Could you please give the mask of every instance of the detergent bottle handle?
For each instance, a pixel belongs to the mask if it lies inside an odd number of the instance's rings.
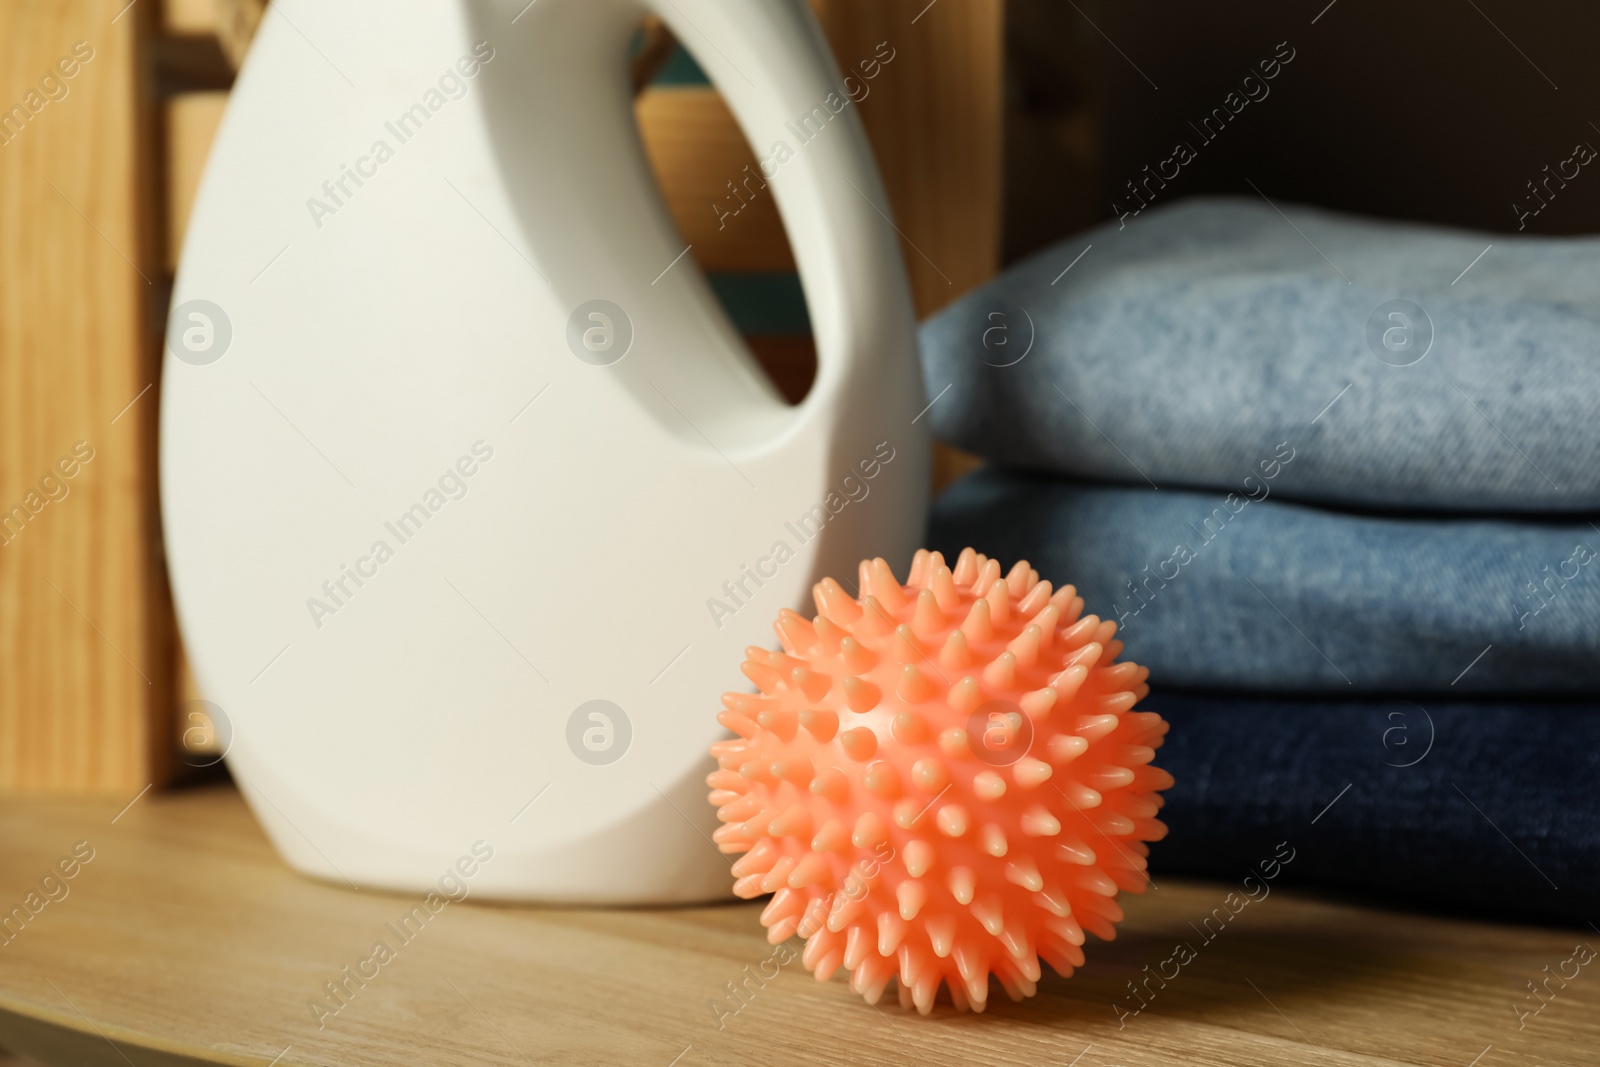
[[[910,354],[909,339],[900,336],[913,321],[910,296],[890,208],[855,103],[810,6],[803,0],[645,0],[695,57],[727,101],[759,160],[763,178],[773,191],[788,234],[810,313],[819,363],[815,394],[825,397],[850,380],[857,363],[874,357],[885,358],[898,345]],[[860,73],[850,83],[859,92]]]
[[[693,55],[727,101],[760,163],[761,175],[775,195],[807,300],[818,357],[818,375],[811,397],[830,404],[839,389],[849,388],[870,361],[913,357],[911,298],[889,204],[854,100],[809,4],[802,0],[645,0]],[[860,92],[860,73],[850,83]],[[874,56],[853,57],[875,63]]]
[[[762,378],[686,249],[659,192],[632,118],[633,104],[625,66],[625,45],[646,12],[658,15],[720,90],[761,164],[761,178],[782,215],[805,294],[818,354],[818,375],[804,406],[833,408],[846,398],[918,378],[914,371],[914,318],[897,235],[857,108],[805,0],[499,0],[465,0],[480,33],[504,56],[485,68],[486,116],[512,205],[562,317],[599,298],[621,307],[635,331],[633,352],[606,369],[666,426],[695,424],[685,437],[706,436],[722,448],[764,448],[783,436],[783,405]],[[742,171],[726,177],[736,185],[751,177]]]

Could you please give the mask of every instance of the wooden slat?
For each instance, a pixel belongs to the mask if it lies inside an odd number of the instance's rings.
[[[926,316],[993,276],[999,264],[1001,214],[1004,0],[951,0],[931,5],[925,0],[815,0],[814,4],[842,71],[850,73],[884,46],[894,55],[870,84],[870,93],[859,105],[904,243],[904,253],[919,316]]]
[[[189,215],[204,166],[227,102],[228,94],[224,92],[182,93],[170,99],[165,106],[166,134],[166,170],[167,266],[169,271],[175,271]]]
[[[214,35],[218,28],[218,0],[162,0],[161,13],[161,22],[164,32],[175,35]]]
[[[155,482],[156,355],[148,316],[158,297],[146,147],[151,141],[138,42],[155,9],[125,6],[125,0],[13,0],[0,6],[0,107],[29,102],[26,94],[80,42],[80,61],[63,99],[43,105],[0,149],[0,467],[0,511],[43,501],[57,483],[68,493],[41,506],[0,550],[0,790],[108,791],[129,796],[164,776],[169,743],[170,611],[158,545]],[[44,481],[79,442],[80,461],[71,479]]]
[[[771,191],[761,188],[759,165],[723,99],[709,87],[665,87],[646,90],[637,100],[636,111],[647,153],[661,183],[666,203],[700,266],[707,271],[732,272],[782,271],[795,269],[793,259]],[[748,177],[750,191],[731,192],[730,185],[741,186]],[[717,208],[731,213],[722,218]]]
[[[903,252],[919,317],[925,317],[991,278],[999,268],[1001,230],[1005,0],[952,0],[932,5],[923,0],[813,0],[842,72],[850,75],[886,45],[894,56],[870,83],[870,93],[859,105],[902,237]],[[936,442],[932,481],[936,492],[980,464],[975,456]]]

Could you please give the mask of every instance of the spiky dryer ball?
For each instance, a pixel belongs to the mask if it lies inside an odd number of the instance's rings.
[[[1080,614],[1084,603],[1071,585],[1055,591],[1022,561],[1002,577],[1000,565],[968,548],[951,571],[940,554],[919,550],[903,588],[882,559],[861,563],[859,601],[829,578],[813,588],[819,614],[812,622],[786,609],[775,624],[784,652],[751,647],[742,668],[761,693],[726,693],[720,721],[739,736],[711,747],[720,767],[707,778],[722,825],[714,835],[724,853],[745,853],[733,866],[737,896],[775,893],[760,917],[775,945],[798,933],[806,942],[802,962],[823,981],[843,964],[855,990],[875,1004],[895,976],[901,1004],[929,1013],[943,981],[957,1009],[984,1009],[992,973],[1014,1000],[1034,993],[1042,959],[1064,976],[1083,963],[1084,930],[1109,941],[1122,914],[1115,894],[1145,889],[1147,845],[1166,833],[1156,817],[1172,776],[1150,765],[1168,725],[1159,715],[1130,710],[1148,691],[1146,669],[1117,659],[1116,623]]]

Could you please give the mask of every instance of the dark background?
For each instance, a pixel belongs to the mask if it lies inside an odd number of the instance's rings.
[[[1370,215],[1516,233],[1514,200],[1535,208],[1525,185],[1570,156],[1579,141],[1599,146],[1600,74],[1595,54],[1600,37],[1600,6],[1569,0],[1538,3],[1480,0],[1260,0],[1184,5],[1153,0],[1012,0],[1008,18],[1008,104],[1005,260],[1010,261],[1112,215],[1111,203],[1127,181],[1171,154],[1176,140],[1187,140],[1199,154],[1162,192],[1158,204],[1195,194],[1256,194],[1249,181],[1276,202],[1302,202]],[[1600,169],[1586,166],[1526,227],[1525,234],[1558,235],[1600,231]],[[1245,107],[1213,142],[1202,144],[1192,127],[1284,40],[1297,54],[1269,85],[1270,95]]]

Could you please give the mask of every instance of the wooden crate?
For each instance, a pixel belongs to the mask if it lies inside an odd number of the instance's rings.
[[[157,330],[165,298],[156,219],[148,77],[143,50],[152,27],[150,4],[124,9],[127,0],[8,0],[0,10],[0,108],[8,109],[0,151],[0,504],[11,521],[0,554],[0,790],[108,791],[130,795],[165,777],[169,763],[172,663],[171,615],[159,541],[156,492]]]
[[[0,9],[0,67],[21,73],[14,96],[81,38],[96,50],[60,105],[51,103],[0,153],[0,498],[0,507],[21,499],[77,440],[91,441],[95,451],[60,504],[50,503],[0,555],[0,790],[136,791],[168,780],[179,736],[203,737],[173,705],[198,697],[176,644],[159,537],[155,473],[158,356],[168,288],[204,162],[226,103],[226,91],[199,88],[160,95],[158,85],[216,81],[211,55],[242,55],[258,0],[169,0],[158,10],[152,2],[9,0]],[[889,193],[919,314],[928,314],[994,274],[1000,253],[1003,0],[814,0],[841,67],[850,68],[886,41],[896,52],[860,108]],[[719,228],[711,206],[753,156],[722,100],[710,86],[651,86],[637,100],[642,135],[671,210],[702,268],[712,275],[783,274],[794,268],[772,199],[754,202],[732,227]],[[815,369],[809,337],[787,332],[749,338],[752,349],[788,396],[802,394]],[[938,462],[943,480],[964,463],[945,451]]]

